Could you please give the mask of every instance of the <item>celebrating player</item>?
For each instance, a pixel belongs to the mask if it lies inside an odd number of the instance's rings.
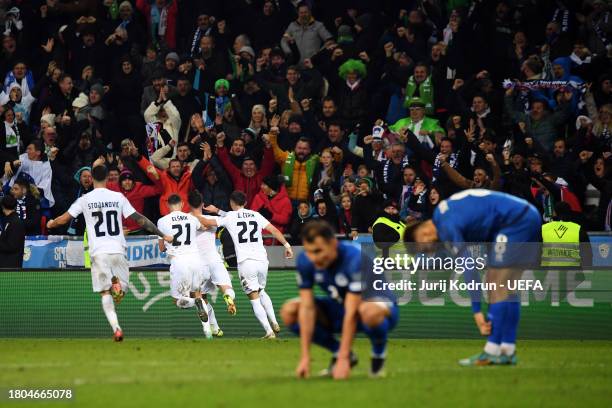
[[[208,228],[210,229],[200,230],[196,233],[196,242],[199,248],[201,267],[205,276],[210,276],[210,279],[205,282],[202,291],[204,298],[217,287],[223,294],[223,298],[227,306],[228,312],[232,315],[236,315],[235,297],[235,293],[232,286],[231,279],[222,259],[217,250],[216,245],[216,232],[214,228]],[[188,200],[191,210],[191,214],[197,217],[203,217],[207,219],[217,219],[217,217],[211,216],[203,216],[202,211],[203,200],[201,194],[195,190],[189,193]],[[214,317],[214,311],[211,304],[208,302],[209,313],[213,335],[220,337],[224,334],[219,328]]]
[[[255,315],[264,329],[266,339],[273,339],[280,331],[280,327],[276,319],[271,298],[265,291],[268,269],[268,262],[267,253],[263,244],[262,235],[262,230],[266,229],[279,241],[285,246],[285,256],[290,259],[293,255],[291,247],[284,237],[282,233],[267,220],[257,212],[243,208],[246,203],[246,195],[239,191],[234,191],[230,196],[230,204],[232,211],[221,213],[219,218],[213,219],[199,218],[203,225],[225,227],[231,236],[234,243],[238,265],[238,272],[243,289],[250,300]],[[220,213],[216,207],[210,205],[204,209],[212,213]]]
[[[158,228],[165,234],[173,234],[173,241],[167,245],[161,239],[159,243],[161,251],[166,251],[170,259],[171,289],[171,295],[178,308],[190,308],[195,306],[203,326],[204,335],[208,338],[212,338],[211,326],[209,321],[207,301],[203,298],[201,290],[205,281],[209,279],[209,275],[205,275],[200,265],[200,257],[195,237],[198,230],[207,228],[200,223],[199,219],[190,214],[181,211],[183,203],[179,195],[174,194],[168,197],[167,202],[170,213],[158,220]]]
[[[432,219],[409,226],[405,232],[405,240],[429,244],[439,241],[453,243],[457,250],[462,243],[481,242],[493,243],[492,251],[488,256],[489,265],[486,277],[488,282],[496,283],[497,289],[489,292],[488,323],[479,308],[479,303],[473,306],[475,323],[483,334],[491,330],[483,352],[458,362],[464,366],[500,364],[516,364],[516,336],[520,315],[520,300],[516,293],[509,292],[506,282],[511,279],[516,279],[521,272],[520,265],[534,264],[539,253],[535,244],[528,244],[540,241],[541,219],[538,210],[526,201],[510,195],[482,189],[472,189],[460,192],[441,202],[435,211]]]
[[[47,228],[55,228],[68,223],[79,215],[84,214],[89,242],[89,250],[91,258],[91,270],[93,291],[101,294],[102,307],[113,332],[114,341],[123,341],[123,333],[119,324],[113,301],[118,304],[125,295],[129,281],[129,269],[126,254],[127,245],[123,232],[122,217],[129,218],[148,231],[161,237],[167,242],[172,242],[172,236],[163,234],[150,220],[135,211],[127,199],[120,193],[106,189],[107,170],[99,159],[93,165],[92,173],[94,190],[78,198],[64,214],[48,221]]]
[[[384,365],[388,332],[394,328],[399,318],[399,310],[389,293],[384,298],[368,299],[362,294],[362,282],[361,278],[362,260],[360,249],[337,240],[331,227],[326,222],[317,220],[306,223],[301,233],[304,252],[297,257],[299,299],[290,300],[283,306],[281,313],[284,323],[301,337],[301,358],[296,371],[298,377],[308,377],[310,373],[310,346],[313,342],[333,353],[330,367],[323,374],[332,374],[335,379],[343,379],[348,378],[351,368],[357,364],[357,358],[351,351],[352,342],[357,331],[363,331],[371,340],[372,352],[370,375],[375,377],[384,375]],[[313,288],[315,281],[328,296],[314,297]],[[334,333],[341,333],[341,343],[335,338]]]

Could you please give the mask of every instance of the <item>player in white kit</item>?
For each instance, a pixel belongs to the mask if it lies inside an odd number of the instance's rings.
[[[107,319],[113,330],[113,337],[115,341],[123,341],[123,332],[119,324],[113,301],[118,304],[125,295],[129,281],[129,269],[126,254],[127,245],[123,232],[122,216],[133,220],[148,231],[161,237],[168,242],[172,241],[172,236],[163,234],[153,223],[144,216],[136,212],[125,196],[120,193],[106,189],[107,170],[103,160],[99,159],[94,162],[92,171],[94,190],[78,198],[64,214],[48,221],[47,228],[56,228],[69,222],[80,215],[84,215],[89,243],[89,250],[91,258],[91,271],[93,291],[101,294],[102,306]]]
[[[208,212],[217,213],[222,216],[214,220],[199,218],[203,225],[212,226],[222,226],[226,228],[233,240],[238,264],[238,272],[242,287],[250,301],[255,315],[266,332],[265,338],[274,338],[281,329],[276,319],[272,302],[269,296],[265,291],[268,269],[268,260],[262,237],[262,230],[266,229],[279,241],[285,246],[285,256],[290,259],[293,255],[291,247],[281,232],[259,213],[245,208],[246,200],[245,194],[239,191],[234,191],[230,196],[230,205],[233,210],[226,213],[221,211],[212,205],[205,208]]]
[[[233,289],[230,276],[220,255],[216,246],[216,228],[212,227],[207,229],[196,232],[196,239],[199,250],[201,262],[201,267],[205,276],[210,276],[210,279],[205,282],[202,289],[204,299],[217,288],[221,291],[229,313],[234,316],[237,312],[234,300],[235,298],[235,293]],[[197,217],[203,217],[207,219],[215,219],[218,218],[214,216],[202,215],[202,208],[203,202],[201,194],[195,190],[188,194],[188,200],[191,210],[191,214]],[[223,332],[220,328],[216,320],[214,310],[211,303],[208,301],[208,309],[210,322],[213,335],[219,337],[223,336]]]
[[[159,243],[160,250],[166,252],[170,260],[171,288],[171,295],[177,307],[182,308],[190,308],[195,306],[203,326],[204,335],[208,338],[212,338],[212,334],[209,320],[207,302],[203,298],[201,290],[204,284],[210,277],[207,270],[202,270],[198,246],[196,240],[197,231],[206,229],[195,216],[181,211],[184,204],[178,195],[174,194],[167,198],[168,207],[171,212],[158,220],[158,227],[164,234],[173,235],[173,241],[167,244],[161,239]]]

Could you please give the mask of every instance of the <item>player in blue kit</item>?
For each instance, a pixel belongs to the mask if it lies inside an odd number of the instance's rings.
[[[473,301],[474,319],[482,334],[490,333],[483,352],[459,362],[463,366],[501,364],[516,364],[516,335],[520,317],[520,300],[517,294],[508,290],[506,282],[518,278],[522,272],[521,266],[539,265],[539,250],[536,242],[540,242],[541,226],[541,217],[537,209],[526,201],[511,195],[482,189],[472,189],[460,192],[441,202],[435,211],[432,219],[409,226],[405,232],[405,241],[413,241],[419,243],[433,243],[438,241],[452,243],[456,252],[466,252],[462,244],[480,242],[492,243],[488,257],[487,281],[496,283],[497,289],[489,291],[488,323],[480,310],[480,301]]]
[[[331,227],[325,221],[309,221],[302,230],[303,251],[297,259],[297,273],[300,298],[291,300],[284,304],[281,313],[285,325],[301,337],[301,358],[295,373],[301,378],[309,377],[310,371],[310,344],[314,343],[330,351],[333,356],[329,367],[323,374],[331,374],[336,379],[346,379],[350,374],[351,368],[357,364],[357,357],[351,350],[352,345],[356,332],[362,331],[371,339],[372,351],[370,375],[375,377],[384,375],[383,369],[386,355],[387,333],[397,325],[399,317],[398,307],[390,293],[379,293],[371,297],[366,296],[363,286],[361,270],[370,263],[363,261],[361,250],[349,244],[342,243],[337,240]],[[320,297],[314,295],[313,288],[316,283],[327,295]],[[341,333],[341,341],[336,340],[335,333]]]

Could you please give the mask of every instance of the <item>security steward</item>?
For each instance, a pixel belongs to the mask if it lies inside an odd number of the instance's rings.
[[[589,238],[584,228],[572,221],[572,211],[568,204],[564,202],[558,202],[555,207],[555,216],[553,221],[542,225],[542,247],[541,266],[548,267],[575,268],[590,266],[592,261],[592,255]]]

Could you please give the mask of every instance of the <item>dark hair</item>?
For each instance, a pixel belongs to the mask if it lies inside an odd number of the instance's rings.
[[[8,210],[13,210],[17,207],[17,202],[15,198],[11,195],[7,195],[2,198],[2,207]]]
[[[192,190],[188,195],[188,202],[191,208],[198,208],[202,206],[203,202],[203,198],[200,192],[196,190]]]
[[[30,182],[24,178],[19,178],[15,180],[14,184],[18,185],[27,189],[31,188],[30,187]]]
[[[336,102],[334,98],[330,96],[327,96],[322,99],[322,103],[328,101],[330,101],[334,103],[335,105],[336,103]]]
[[[176,194],[173,194],[168,197],[167,202],[169,206],[173,206],[181,203],[182,201],[181,197],[180,196]]]
[[[170,166],[173,162],[177,162],[177,163],[181,164],[181,161],[180,160],[176,158],[171,158],[173,159],[169,160],[168,165],[169,168]]]
[[[304,136],[300,136],[296,143],[296,145],[300,142],[304,142],[308,143],[311,148],[312,146],[312,140],[309,138]]]
[[[97,165],[91,171],[93,179],[98,182],[102,182],[106,180],[108,175],[108,171],[106,166],[104,165]]]
[[[178,148],[185,146],[189,148],[191,151],[191,147],[189,143],[184,141],[179,142],[176,146],[178,151]]]
[[[319,237],[326,241],[329,241],[335,238],[334,230],[332,228],[329,223],[323,220],[313,220],[307,222],[302,229],[300,234],[302,241],[308,243],[312,243]]]
[[[344,130],[344,128],[340,122],[336,120],[332,121],[330,121],[328,125],[328,130],[329,128],[329,127],[334,126],[338,127],[342,130]]]
[[[232,202],[239,206],[244,206],[246,203],[246,195],[241,191],[233,191],[229,197]]]

